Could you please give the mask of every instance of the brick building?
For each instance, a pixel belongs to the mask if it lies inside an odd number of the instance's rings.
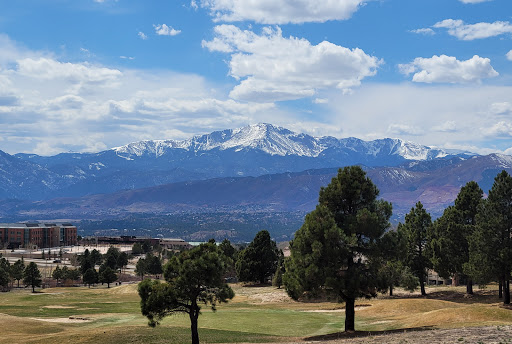
[[[69,223],[0,223],[0,246],[12,248],[23,247],[28,247],[35,246],[39,248],[43,248],[74,245],[77,245],[77,227]]]

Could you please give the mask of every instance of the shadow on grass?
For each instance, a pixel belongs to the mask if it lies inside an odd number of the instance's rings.
[[[429,299],[447,301],[468,304],[481,303],[488,304],[492,304],[502,302],[503,300],[498,298],[498,294],[496,290],[479,290],[475,291],[473,295],[469,295],[463,292],[458,291],[454,290],[455,291],[432,291],[428,293],[424,296],[417,294],[402,294],[391,296],[380,296],[379,299]]]
[[[341,339],[345,339],[361,337],[367,337],[397,333],[415,332],[420,331],[433,330],[434,327],[429,326],[427,327],[420,327],[412,328],[398,329],[378,331],[359,331],[339,332],[330,334],[315,336],[304,338],[304,341],[327,341]]]

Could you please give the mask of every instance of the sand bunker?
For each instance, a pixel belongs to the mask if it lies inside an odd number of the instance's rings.
[[[56,323],[79,323],[90,322],[93,320],[92,319],[81,317],[69,316],[71,317],[65,318],[30,318],[30,319],[47,322]]]

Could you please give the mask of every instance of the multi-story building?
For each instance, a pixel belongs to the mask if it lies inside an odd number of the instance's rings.
[[[14,248],[22,246],[27,247],[35,246],[41,248],[75,245],[77,244],[77,227],[69,223],[0,223],[0,246]]]

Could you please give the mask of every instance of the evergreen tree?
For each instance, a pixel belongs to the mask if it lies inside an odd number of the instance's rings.
[[[258,282],[262,284],[266,282],[266,280],[274,274],[278,260],[278,250],[275,242],[271,240],[269,232],[263,229],[262,231],[258,232],[252,242],[248,246],[248,247],[240,252],[235,266],[238,277],[240,281],[249,281]]]
[[[362,297],[375,297],[378,291],[385,287],[381,285],[375,257],[379,254],[378,242],[388,227],[391,214],[391,204],[377,199],[379,191],[359,166],[351,166],[340,170],[328,186],[320,190],[319,203],[315,210],[308,214],[302,227],[295,233],[295,237],[290,244],[291,256],[287,262],[284,283],[288,294],[296,300],[306,292],[313,296],[329,292],[346,304],[345,331],[355,331],[355,299]]]
[[[25,267],[23,261],[19,259],[19,260],[14,263],[10,268],[10,274],[13,279],[17,281],[18,285],[18,289],[20,287],[19,284],[21,279],[23,279],[23,274]]]
[[[95,269],[91,268],[89,268],[83,275],[83,282],[84,284],[89,286],[89,288],[96,283],[98,283],[99,279],[98,273]]]
[[[473,293],[473,283],[471,278],[468,274],[464,275],[464,265],[469,262],[469,239],[476,227],[476,219],[479,207],[482,201],[483,192],[476,182],[472,181],[462,187],[455,201],[455,205],[447,208],[441,217],[436,220],[433,225],[431,242],[433,268],[441,277],[446,278],[455,275],[466,277],[466,291],[469,295]]]
[[[103,259],[102,255],[97,249],[93,249],[90,253],[89,259],[90,261],[91,266],[94,267],[97,265],[101,265],[103,261]]]
[[[141,243],[137,242],[133,244],[132,249],[132,254],[135,255],[141,255],[143,253],[143,249]]]
[[[411,270],[405,264],[406,251],[405,246],[405,241],[399,231],[390,231],[385,233],[379,242],[379,246],[380,252],[377,259],[380,260],[380,277],[382,280],[382,284],[387,286],[389,290],[389,295],[393,297],[393,291],[395,287],[402,287],[411,291],[415,290],[419,284],[419,280],[413,275]]]
[[[122,273],[122,269],[127,266],[129,261],[128,258],[128,254],[125,252],[121,252],[117,258],[117,267]]]
[[[57,266],[52,273],[52,278],[56,280],[57,281],[57,285],[59,284],[59,280],[63,279],[64,275],[63,271],[62,270],[59,266]]]
[[[140,258],[137,262],[135,271],[136,275],[140,276],[142,281],[144,279],[144,275],[147,274],[147,270],[148,270],[147,266],[147,262],[145,258]]]
[[[164,275],[166,283],[161,283],[160,281],[147,279],[139,284],[138,291],[141,298],[141,313],[148,318],[150,326],[156,326],[165,316],[178,313],[188,313],[191,323],[192,344],[199,344],[198,327],[198,317],[201,309],[200,304],[210,305],[211,309],[215,312],[217,303],[226,302],[234,296],[232,289],[224,282],[223,275],[226,268],[226,258],[214,243],[207,243],[173,257],[166,265]]]
[[[39,287],[41,286],[42,278],[41,274],[38,268],[36,263],[32,262],[30,262],[27,266],[24,271],[24,278],[23,280],[25,285],[33,287],[32,288],[32,292],[35,292],[35,287]]]
[[[1,265],[0,268],[0,285],[4,291],[5,290],[8,288],[10,279],[9,276],[9,272],[5,270]]]
[[[469,262],[465,266],[467,271],[480,283],[484,283],[498,279],[503,286],[504,304],[510,304],[510,278],[512,270],[512,178],[506,171],[503,171],[496,176],[493,185],[486,200],[482,202],[482,206],[476,218],[477,225],[469,241]]]
[[[100,271],[99,276],[99,282],[103,283],[107,283],[108,288],[110,288],[110,283],[112,283],[116,281],[118,277],[115,271],[108,266],[104,266],[106,267]]]
[[[405,262],[412,272],[419,280],[421,291],[421,295],[426,295],[425,285],[427,274],[427,269],[432,267],[430,259],[430,248],[428,245],[428,241],[431,230],[432,223],[430,214],[426,212],[426,211],[420,201],[405,217],[405,224],[400,223],[397,230],[404,239],[406,250],[406,255]]]
[[[80,267],[80,271],[83,276],[85,274],[87,270],[91,269],[92,268],[93,270],[95,265],[94,265],[91,258],[91,254],[89,250],[87,248],[84,252],[84,254],[79,256]]]

